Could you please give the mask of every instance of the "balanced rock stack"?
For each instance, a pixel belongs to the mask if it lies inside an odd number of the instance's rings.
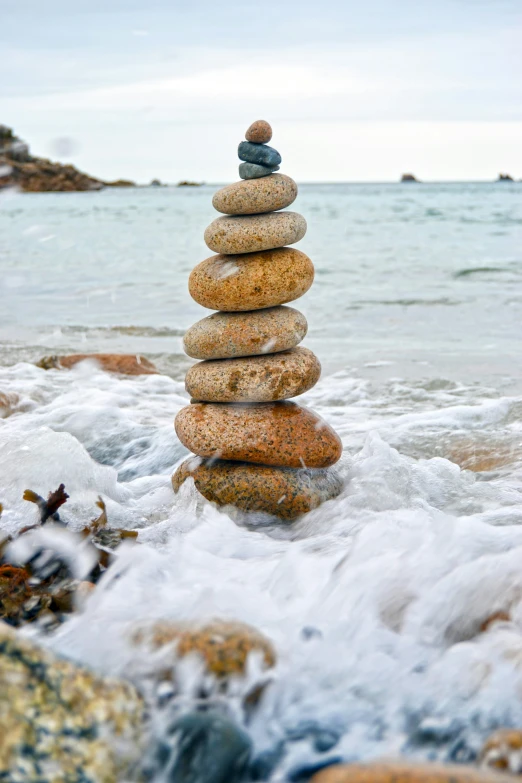
[[[193,402],[179,412],[174,423],[178,437],[199,459],[189,458],[174,472],[173,483],[175,492],[191,476],[200,493],[220,506],[230,504],[247,511],[263,511],[290,520],[340,493],[341,479],[329,468],[340,459],[342,444],[334,430],[314,412],[287,399],[303,394],[317,383],[320,375],[320,362],[308,348],[297,347],[307,333],[307,321],[299,311],[283,305],[302,296],[312,285],[315,270],[309,257],[290,246],[304,237],[307,221],[298,213],[282,210],[292,204],[298,194],[295,181],[278,171],[281,155],[266,144],[273,134],[267,121],[257,121],[249,128],[239,150],[241,180],[214,193],[213,207],[225,215],[214,220],[205,231],[206,245],[217,254],[196,265],[189,278],[190,295],[202,306],[219,311],[194,324],[184,336],[186,354],[201,361],[187,371],[186,388]]]

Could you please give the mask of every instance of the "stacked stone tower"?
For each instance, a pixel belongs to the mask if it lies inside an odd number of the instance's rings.
[[[291,246],[304,237],[307,222],[299,213],[284,210],[297,198],[297,184],[288,176],[277,173],[282,156],[267,144],[273,133],[267,121],[257,121],[249,128],[239,150],[241,180],[214,193],[213,207],[225,215],[214,220],[205,231],[206,245],[217,254],[196,265],[189,278],[189,293],[202,306],[219,311],[194,324],[184,336],[186,354],[201,361],[188,370],[185,384],[193,403],[179,411],[174,426],[181,442],[198,457],[187,459],[176,471],[172,479],[175,492],[189,476],[201,494],[220,505],[230,504],[247,511],[262,511],[290,520],[339,493],[342,483],[330,467],[340,459],[342,444],[334,430],[313,411],[288,400],[307,391],[318,382],[321,367],[317,358],[308,348],[298,347],[308,331],[305,316],[285,304],[302,296],[312,285],[315,270],[309,257]]]

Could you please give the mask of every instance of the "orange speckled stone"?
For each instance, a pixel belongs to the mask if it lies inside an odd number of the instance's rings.
[[[313,411],[291,402],[275,402],[271,403],[243,404],[196,403],[183,408],[177,415],[175,421],[176,432],[183,445],[198,456],[284,467],[324,468],[335,464],[342,454],[342,443],[335,431]]]
[[[522,730],[505,728],[495,731],[486,741],[480,753],[479,762],[481,766],[486,767],[503,770],[519,775],[522,771]]]
[[[247,141],[255,143],[268,143],[272,137],[272,129],[269,123],[263,120],[259,120],[252,123],[247,130],[245,136]]]
[[[504,775],[481,771],[471,767],[453,765],[421,764],[397,761],[377,761],[372,763],[362,764],[333,765],[322,770],[312,777],[311,783],[505,783],[508,778]]]
[[[253,651],[261,652],[265,668],[272,668],[276,661],[275,651],[270,641],[253,627],[244,623],[216,620],[203,624],[164,621],[158,621],[149,627],[141,629],[134,633],[133,639],[135,643],[146,643],[154,650],[175,642],[177,656],[183,657],[191,653],[197,653],[203,658],[207,669],[219,678],[223,678],[244,673],[248,656]]]
[[[288,350],[299,344],[306,335],[308,327],[306,319],[303,314],[291,307],[279,306],[256,311],[242,312],[217,312],[201,320],[188,329],[184,337],[183,342],[185,352],[193,358],[205,360],[257,355]]]
[[[186,376],[185,389],[194,400],[210,402],[266,402],[287,399],[300,395],[315,386],[320,377],[321,366],[316,356],[307,348],[300,347],[287,351],[270,355],[208,361],[201,362],[190,368]]]
[[[204,238],[207,245],[214,252],[227,255],[234,254],[252,253],[293,244],[302,239],[305,235],[307,226],[304,217],[298,213],[289,211],[285,211],[256,215],[242,215],[218,217],[205,229]]]
[[[193,299],[203,306],[211,309],[227,311],[243,311],[263,309],[295,300],[303,295],[312,285],[314,277],[314,267],[307,255],[295,249],[284,247],[253,254],[244,254],[228,256],[220,255],[213,256],[198,264],[192,271],[189,278],[189,291]]]
[[[283,209],[293,203],[297,197],[298,189],[294,180],[284,174],[274,173],[258,179],[243,180],[224,187],[215,193],[212,202],[214,208],[218,211],[228,215],[246,215],[270,212]]]
[[[197,490],[208,500],[220,506],[232,505],[246,512],[263,512],[287,521],[291,521],[317,507],[326,501],[337,496],[342,488],[342,480],[333,469],[319,470],[292,469],[219,460],[204,461],[196,457],[190,457],[178,467],[172,478],[173,488],[176,493],[186,479],[193,478]]]

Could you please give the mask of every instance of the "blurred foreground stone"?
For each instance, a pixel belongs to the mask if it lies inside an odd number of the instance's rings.
[[[522,773],[522,730],[518,729],[499,729],[490,736],[485,743],[481,751],[479,760],[482,767],[486,767],[506,771],[514,774],[518,774]]]
[[[360,764],[333,765],[322,770],[312,777],[312,783],[506,783],[506,776],[500,773],[488,772],[465,766],[413,763],[402,761],[377,761],[372,763]]]
[[[59,658],[20,636],[5,624],[0,622],[0,780],[16,783],[115,783],[126,778],[140,758],[144,711],[142,700],[132,685],[115,680],[103,679],[86,670]]]

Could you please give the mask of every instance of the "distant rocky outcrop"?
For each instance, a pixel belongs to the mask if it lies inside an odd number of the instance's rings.
[[[419,181],[413,174],[409,173],[406,173],[401,176],[401,182],[419,182]]]
[[[497,180],[499,182],[513,182],[514,180],[509,174],[505,173],[500,173]]]
[[[193,181],[183,180],[178,182],[177,186],[180,187],[194,187],[201,186],[202,183],[200,183]]]
[[[15,135],[12,129],[4,125],[0,125],[0,188],[15,187],[27,192],[68,191],[89,191],[102,189],[105,183],[99,180],[81,172],[72,165],[65,165],[42,158],[35,157],[30,154],[29,146]]]
[[[113,181],[106,181],[104,184],[108,187],[136,187],[136,183],[133,181],[125,179],[120,179]]]

